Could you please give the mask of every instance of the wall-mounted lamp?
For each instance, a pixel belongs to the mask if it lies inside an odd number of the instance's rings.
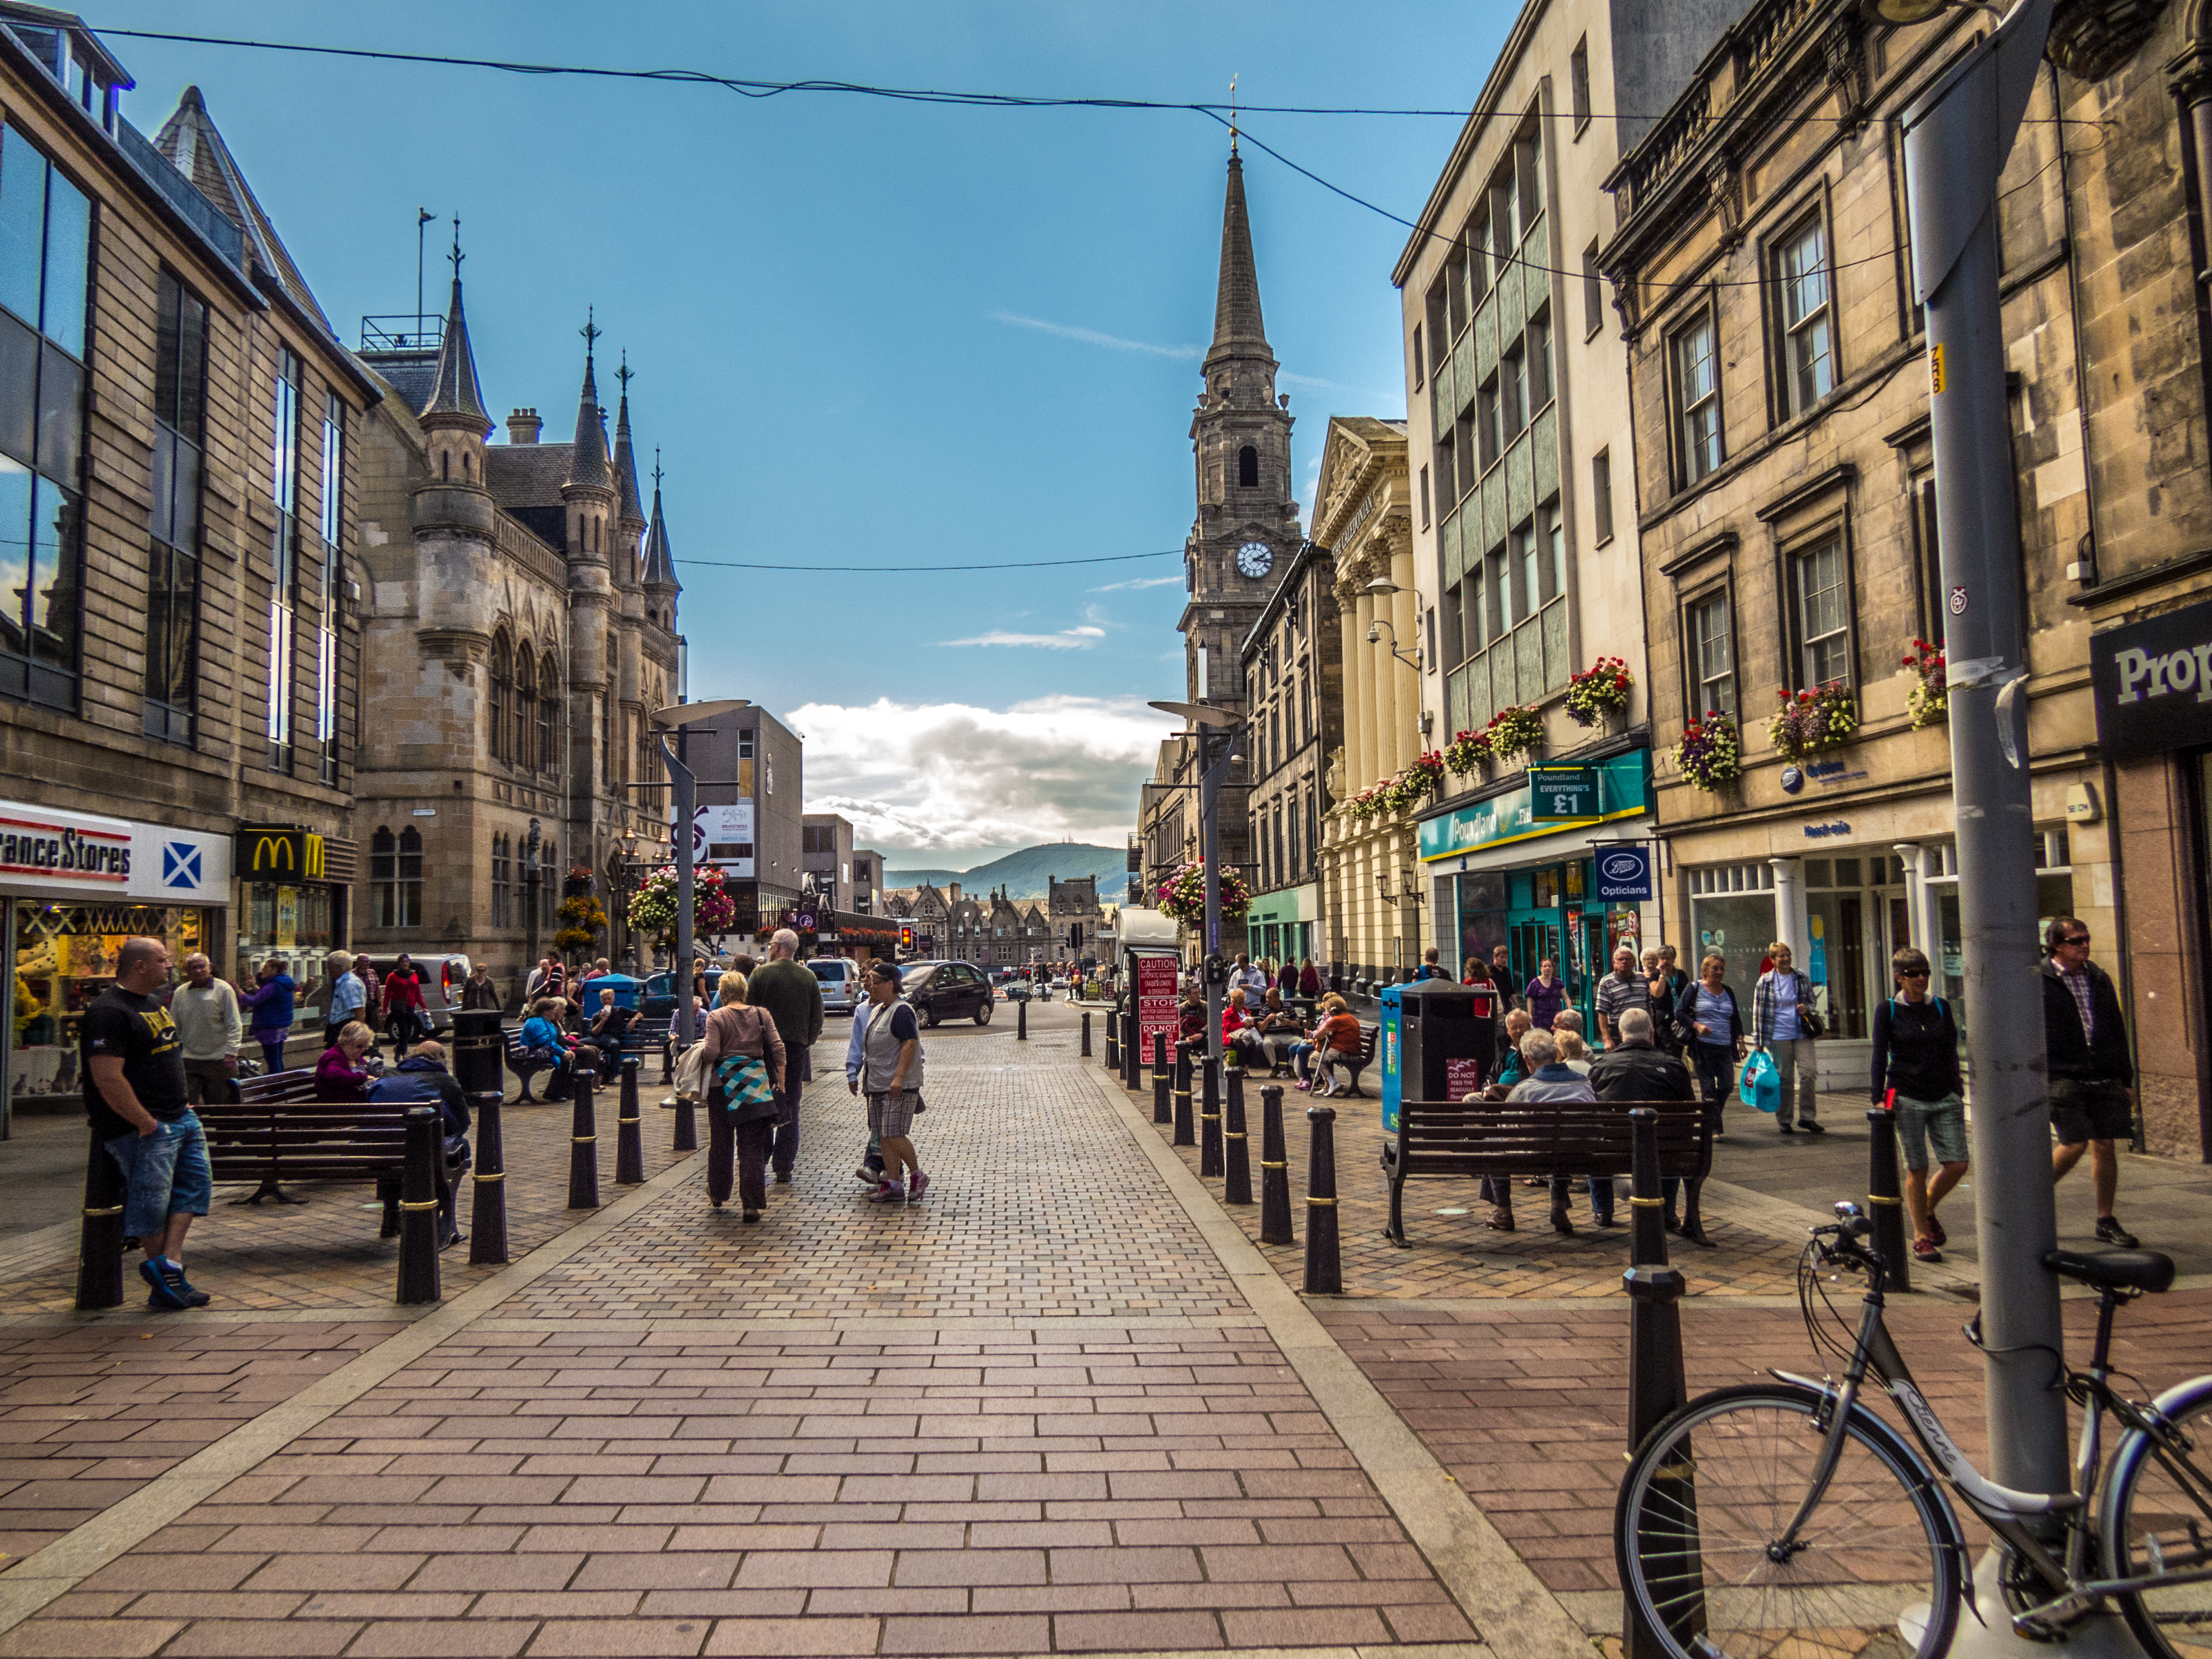
[[[1395,907],[1403,901],[1419,906],[1425,903],[1425,897],[1420,891],[1416,872],[1409,867],[1401,872],[1401,887],[1396,893],[1392,892],[1389,872],[1376,871],[1376,877],[1378,896],[1383,902]]]

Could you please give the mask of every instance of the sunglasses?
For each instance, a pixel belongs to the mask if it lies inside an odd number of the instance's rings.
[[[2091,942],[2091,936],[2086,933],[2082,934],[2065,936],[2060,941],[2061,945],[2088,945]]]
[[[1926,967],[1902,969],[1899,970],[1899,977],[1907,978],[1925,979],[1930,976],[1931,969]]]

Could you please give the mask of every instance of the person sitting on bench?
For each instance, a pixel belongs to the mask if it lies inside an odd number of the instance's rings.
[[[561,1030],[560,1020],[566,1005],[562,997],[545,996],[533,1005],[532,1018],[525,1022],[520,1033],[523,1054],[550,1066],[553,1079],[544,1095],[550,1100],[566,1091],[571,1069],[573,1041]]]
[[[1513,1087],[1506,1098],[1516,1103],[1547,1102],[1594,1102],[1596,1097],[1588,1079],[1559,1060],[1555,1036],[1549,1031],[1531,1030],[1520,1039],[1519,1050],[1530,1075]],[[1575,1230],[1567,1208],[1571,1177],[1555,1173],[1551,1178],[1551,1225],[1560,1234],[1572,1234]],[[1491,1183],[1494,1212],[1488,1224],[1498,1231],[1513,1231],[1510,1180],[1498,1179]]]
[[[642,1018],[639,1012],[617,1006],[613,990],[602,990],[598,994],[599,1006],[592,1019],[588,1040],[600,1050],[605,1058],[599,1069],[603,1077],[619,1077],[622,1064],[623,1038]]]
[[[1293,1047],[1302,1033],[1298,1019],[1284,1006],[1282,991],[1271,988],[1255,1020],[1255,1027],[1269,1064],[1271,1076],[1279,1074],[1291,1062]]]
[[[1323,1017],[1315,1031],[1310,1059],[1316,1070],[1313,1074],[1319,1086],[1313,1091],[1317,1097],[1327,1097],[1338,1092],[1334,1076],[1338,1067],[1357,1063],[1364,1038],[1359,1021],[1340,994],[1333,993],[1322,1000]]]

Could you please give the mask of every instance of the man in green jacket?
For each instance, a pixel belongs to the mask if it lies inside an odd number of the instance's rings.
[[[790,1059],[784,1070],[784,1090],[780,1093],[770,1156],[775,1182],[789,1184],[796,1159],[799,1136],[799,1105],[803,1085],[811,1079],[811,1049],[823,1029],[823,1004],[819,983],[813,972],[795,959],[799,938],[787,927],[772,935],[769,961],[756,969],[748,978],[747,1000],[770,1013]]]

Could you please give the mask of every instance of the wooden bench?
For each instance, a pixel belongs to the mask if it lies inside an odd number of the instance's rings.
[[[1683,1218],[1684,1236],[1705,1242],[1698,1218],[1698,1192],[1711,1164],[1711,1133],[1700,1102],[1547,1101],[1401,1102],[1398,1133],[1382,1147],[1382,1163],[1391,1188],[1388,1237],[1407,1248],[1402,1217],[1402,1187],[1409,1177],[1620,1176],[1632,1172],[1632,1109],[1646,1105],[1657,1113],[1659,1173],[1691,1182]]]
[[[521,1027],[518,1026],[503,1033],[506,1065],[518,1078],[520,1091],[515,1103],[538,1103],[530,1093],[531,1081],[539,1072],[554,1069],[554,1062],[528,1051],[522,1039]]]
[[[1335,1052],[1329,1063],[1348,1073],[1347,1085],[1340,1092],[1341,1096],[1365,1097],[1358,1085],[1361,1073],[1375,1059],[1379,1041],[1380,1027],[1362,1022],[1360,1048],[1355,1055]],[[1320,1069],[1320,1057],[1317,1052],[1314,1059],[1317,1076]]]
[[[398,1103],[330,1103],[314,1101],[314,1073],[303,1069],[241,1081],[238,1103],[207,1103],[196,1109],[205,1131],[213,1179],[219,1183],[257,1182],[252,1194],[233,1203],[258,1206],[266,1199],[284,1206],[302,1203],[284,1190],[280,1182],[374,1182],[385,1206],[384,1237],[398,1233],[397,1208],[405,1151],[404,1105]]]

